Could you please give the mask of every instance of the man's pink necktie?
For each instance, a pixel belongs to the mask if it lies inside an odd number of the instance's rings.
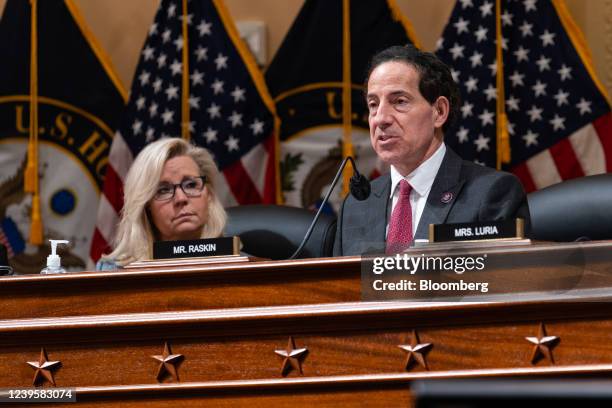
[[[412,188],[406,180],[401,180],[398,200],[392,213],[389,225],[386,248],[386,254],[392,254],[401,252],[409,247],[413,240],[412,227],[412,210],[410,202],[410,193]]]

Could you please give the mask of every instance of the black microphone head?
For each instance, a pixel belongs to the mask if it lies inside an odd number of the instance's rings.
[[[369,181],[362,174],[356,173],[351,177],[350,182],[350,192],[358,201],[362,201],[368,198],[370,194],[371,190],[371,186]]]

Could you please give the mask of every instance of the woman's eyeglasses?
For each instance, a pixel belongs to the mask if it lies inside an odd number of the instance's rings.
[[[181,183],[175,184],[165,182],[160,184],[155,192],[154,199],[160,201],[165,201],[170,200],[174,197],[177,187],[180,187],[186,196],[191,197],[199,197],[205,185],[207,180],[206,176],[199,176],[201,177],[189,178],[184,179]]]

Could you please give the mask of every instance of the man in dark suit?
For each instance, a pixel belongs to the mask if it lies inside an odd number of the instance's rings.
[[[465,161],[444,144],[444,134],[458,115],[460,101],[458,88],[447,66],[430,53],[420,51],[411,46],[393,46],[377,54],[372,59],[366,81],[366,98],[368,107],[371,143],[379,158],[390,166],[390,173],[372,181],[372,194],[364,201],[358,201],[350,195],[345,199],[339,217],[333,255],[354,255],[375,251],[398,252],[407,248],[413,240],[427,238],[429,224],[503,220],[522,217],[529,226],[529,214],[525,193],[518,179],[513,175]]]

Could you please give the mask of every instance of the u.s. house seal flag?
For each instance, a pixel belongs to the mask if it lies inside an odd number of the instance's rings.
[[[49,251],[47,239],[68,239],[71,243],[61,262],[69,269],[85,269],[88,265],[90,243],[96,220],[96,211],[114,129],[124,106],[126,94],[100,48],[86,28],[72,0],[8,0],[0,22],[0,56],[3,62],[0,66],[0,241],[7,246],[11,264],[18,273],[37,273],[43,268]]]
[[[366,67],[373,54],[389,46],[410,43],[417,45],[410,23],[401,13],[394,0],[306,0],[266,73],[266,81],[275,102],[280,120],[281,159],[280,164],[283,195],[287,204],[306,207],[318,206],[344,156],[355,155],[361,172],[373,178],[379,169],[376,156],[371,146],[368,129],[368,113],[363,91]],[[331,198],[335,208],[342,201],[339,192]]]

